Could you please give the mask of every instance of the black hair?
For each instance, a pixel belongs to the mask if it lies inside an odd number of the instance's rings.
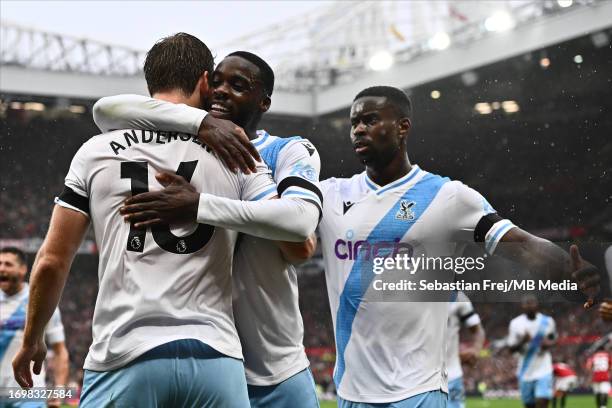
[[[194,36],[182,32],[161,39],[148,51],[144,65],[144,73],[150,95],[160,92],[178,89],[187,95],[191,95],[203,73],[207,71],[212,74],[214,67],[214,58],[208,47],[200,40]]]
[[[386,97],[396,108],[400,114],[412,120],[412,104],[407,94],[402,90],[398,88],[387,86],[373,86],[360,91],[355,97],[353,101],[354,102],[358,99],[364,97]]]
[[[0,249],[0,254],[8,253],[13,254],[15,255],[21,265],[27,265],[27,257],[24,251],[16,247],[5,247]]]
[[[244,51],[235,51],[226,56],[229,57],[234,56],[242,58],[250,62],[258,67],[260,72],[260,79],[268,96],[271,96],[273,92],[275,79],[273,70],[262,58],[250,52]]]

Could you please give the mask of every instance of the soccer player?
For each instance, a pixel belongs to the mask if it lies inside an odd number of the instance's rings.
[[[553,408],[557,408],[557,401],[560,400],[560,408],[565,408],[566,404],[566,399],[568,392],[574,388],[577,380],[576,373],[569,365],[561,362],[553,363],[553,373],[555,381],[554,383]]]
[[[48,232],[34,265],[23,345],[13,361],[15,377],[21,386],[32,387],[30,361],[34,361],[35,373],[43,357],[42,332],[59,299],[73,258],[91,220],[100,252],[99,291],[93,318],[93,341],[86,360],[81,407],[108,406],[151,407],[187,406],[210,407],[249,407],[241,349],[232,314],[231,264],[237,235],[228,227],[273,239],[302,242],[314,231],[319,214],[317,210],[290,199],[266,200],[277,195],[276,187],[266,166],[260,163],[255,174],[233,174],[194,136],[181,133],[142,131],[126,129],[95,136],[85,143],[75,155],[66,178],[64,190],[56,200]],[[128,196],[146,192],[172,182],[159,176],[157,183],[152,176],[162,170],[173,171],[197,186],[205,197],[214,194],[233,199],[252,200],[245,205],[250,214],[240,219],[226,215],[232,209],[219,205],[206,213],[212,225],[198,219],[190,223],[141,228],[134,223],[125,223],[118,211]],[[157,42],[147,54],[144,69],[148,88],[154,98],[199,108],[207,87],[208,72],[212,72],[213,57],[206,45],[191,35],[180,33]],[[289,227],[277,218],[293,218]],[[197,195],[195,204],[194,218],[200,199]],[[231,220],[215,222],[217,216]],[[170,197],[180,201],[181,195]]]
[[[610,375],[609,375],[611,364],[611,360],[610,353],[606,350],[606,346],[603,346],[594,354],[588,359],[586,365],[587,369],[592,371],[592,387],[595,395],[597,408],[603,408],[607,407],[608,396],[610,391]]]
[[[485,338],[485,333],[479,316],[474,309],[470,300],[463,292],[459,292],[456,299],[449,304],[449,309],[447,343],[446,363],[448,374],[448,406],[451,408],[465,408],[465,393],[463,379],[462,363],[472,365],[476,363],[479,354],[484,344]],[[460,334],[461,328],[467,328],[470,332],[472,336],[471,344],[460,351]]]
[[[26,313],[29,297],[29,287],[25,280],[28,270],[26,255],[22,250],[14,247],[0,248],[0,391],[0,406],[8,408],[20,406],[15,402],[4,400],[9,387],[19,387],[13,376],[11,361],[19,349],[23,337]],[[59,309],[56,308],[45,330],[44,336],[45,344],[51,346],[54,383],[55,387],[63,387],[67,385],[69,368],[69,355],[65,343],[65,336]],[[40,375],[33,376],[32,380],[35,387],[46,387],[44,367],[40,366]],[[29,401],[27,407],[35,408],[47,406],[44,402]],[[49,406],[60,406],[60,400],[53,399],[48,401]]]
[[[410,163],[407,152],[407,141],[411,125],[411,104],[407,94],[396,88],[382,86],[365,89],[356,96],[351,107],[351,142],[356,153],[366,166],[365,171],[348,179],[328,179],[321,183],[323,198],[323,215],[319,226],[329,299],[336,338],[337,358],[334,378],[341,407],[421,407],[444,407],[447,402],[447,377],[445,366],[448,302],[385,302],[369,298],[375,259],[394,256],[420,242],[442,243],[434,256],[453,255],[466,241],[483,243],[487,253],[491,255],[502,241],[520,244],[497,251],[531,269],[540,275],[555,280],[574,277],[590,295],[598,290],[599,278],[592,267],[581,258],[576,246],[571,246],[571,256],[554,244],[525,232],[497,214],[480,194],[461,183],[429,173]],[[153,211],[151,215],[162,220],[168,208],[181,206],[159,197],[152,207],[163,208],[162,212]],[[237,200],[215,199],[224,205]],[[144,201],[138,197],[134,197],[134,201]]]
[[[309,364],[303,345],[303,322],[299,310],[297,276],[293,265],[309,258],[315,250],[316,242],[314,235],[302,243],[269,241],[244,234],[240,239],[234,259],[233,281],[234,315],[243,350],[250,402],[252,407],[317,407],[318,403]],[[319,211],[322,205],[318,180],[320,161],[317,151],[309,141],[300,137],[280,138],[258,129],[260,119],[270,106],[274,83],[273,71],[266,62],[254,54],[242,50],[230,54],[219,63],[211,77],[210,96],[203,107],[213,116],[230,120],[242,127],[264,160],[271,169],[281,197],[293,197],[313,206]],[[94,110],[96,122],[103,127],[130,127],[144,122],[156,128],[160,126],[182,126],[187,123],[195,123],[190,132],[198,132],[198,116],[190,117],[191,112],[180,106],[166,106],[178,123],[173,124],[147,107],[153,103],[149,98],[126,95],[104,98],[96,103]]]
[[[446,303],[377,302],[368,300],[368,282],[372,279],[371,268],[373,259],[400,251],[400,243],[431,242],[450,243],[434,255],[453,254],[463,242],[483,242],[487,254],[498,252],[532,269],[541,276],[545,265],[552,266],[553,278],[569,277],[573,271],[578,271],[587,286],[597,286],[598,278],[585,269],[576,247],[572,247],[572,258],[563,250],[551,243],[527,233],[500,216],[479,193],[461,183],[432,174],[410,163],[407,152],[407,141],[411,126],[411,103],[406,94],[397,88],[381,86],[365,89],[356,96],[351,107],[351,144],[367,169],[349,179],[330,179],[322,182],[324,205],[323,218],[319,226],[329,295],[336,335],[337,358],[335,378],[342,407],[368,407],[375,403],[396,403],[403,407],[428,406],[444,406],[447,390],[444,357],[448,307]],[[508,248],[498,247],[499,242],[513,242],[521,244]]]
[[[517,374],[522,400],[526,408],[546,408],[553,395],[553,373],[552,358],[549,350],[555,344],[557,335],[554,320],[549,316],[543,314],[538,311],[538,300],[533,296],[525,296],[521,303],[524,313],[512,320],[509,326],[509,334],[507,342],[510,351],[519,355],[517,369]]]

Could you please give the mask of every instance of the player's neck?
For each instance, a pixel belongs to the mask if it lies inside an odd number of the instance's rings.
[[[260,120],[257,118],[251,118],[248,122],[242,126],[249,140],[253,140],[257,138],[258,137],[257,132],[259,125]]]
[[[193,94],[188,96],[182,91],[178,89],[174,89],[169,91],[159,92],[152,95],[152,98],[157,99],[176,104],[184,104],[193,107],[197,108],[201,108],[199,95],[194,92]]]
[[[249,140],[253,140],[257,138],[258,137],[257,133],[257,129],[256,126],[251,126],[253,127],[245,128],[244,129],[246,134],[249,139]]]
[[[366,166],[366,172],[368,177],[378,185],[380,186],[384,186],[397,180],[403,177],[412,170],[412,166],[407,155],[397,155],[392,161],[382,168],[378,168],[375,166]]]

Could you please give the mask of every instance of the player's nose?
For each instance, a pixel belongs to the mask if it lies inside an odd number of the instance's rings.
[[[227,87],[225,83],[222,83],[213,89],[213,99],[221,99],[221,98],[225,99],[228,95],[228,91]]]
[[[359,122],[353,127],[352,131],[353,135],[357,136],[361,136],[366,134],[366,128],[365,124],[362,123],[364,122]]]

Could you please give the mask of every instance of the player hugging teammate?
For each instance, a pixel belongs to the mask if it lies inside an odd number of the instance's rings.
[[[408,96],[397,88],[378,86],[363,90],[355,97],[351,109],[351,142],[354,150],[365,166],[365,171],[350,178],[332,178],[321,182],[323,210],[319,229],[329,298],[336,338],[337,358],[334,377],[341,407],[418,407],[442,407],[447,405],[447,381],[445,364],[448,303],[440,302],[419,303],[418,309],[413,302],[381,302],[369,296],[368,279],[372,279],[373,259],[360,252],[351,257],[338,257],[334,248],[339,239],[368,242],[368,249],[382,242],[443,242],[451,237],[455,243],[475,242],[481,244],[489,254],[496,252],[534,271],[536,275],[561,280],[570,277],[585,283],[586,290],[593,290],[598,284],[598,278],[580,256],[577,247],[572,247],[570,255],[552,243],[532,235],[500,216],[479,193],[463,184],[428,172],[409,162],[406,142],[410,134],[412,109]],[[154,128],[163,130],[190,127],[189,133],[197,133],[199,122],[190,116],[185,107],[164,102],[154,104],[149,101],[124,97],[113,102],[113,109],[107,109],[116,123],[132,123],[143,117]],[[176,199],[189,187],[177,183],[155,194],[150,214],[144,218],[171,222],[173,214],[190,205],[189,200]],[[269,143],[270,137],[261,131],[253,142],[257,145]],[[213,86],[232,87],[225,73]],[[395,217],[411,202],[412,217]],[[498,244],[502,242],[519,243],[520,252]],[[275,174],[273,156],[262,155]],[[454,246],[450,245],[442,255],[454,255]],[[218,112],[225,112],[230,104],[215,107]],[[301,191],[308,198],[313,191]],[[221,70],[227,67],[225,61],[220,64]]]
[[[147,61],[159,57],[156,64],[144,66],[152,98],[123,99],[107,111],[108,129],[141,128],[197,134],[210,150],[192,143],[193,138],[173,139],[172,143],[136,143],[128,149],[109,149],[109,142],[124,134],[122,130],[95,136],[74,157],[33,276],[32,297],[41,301],[29,311],[25,342],[14,366],[20,384],[30,386],[30,360],[40,360],[40,344],[42,330],[58,300],[74,253],[90,221],[94,224],[100,255],[100,293],[94,317],[94,340],[86,364],[83,406],[98,407],[114,404],[137,407],[170,406],[245,407],[315,407],[314,388],[301,342],[303,330],[297,306],[297,284],[290,263],[306,259],[313,253],[313,234],[317,220],[337,350],[334,378],[341,408],[397,407],[444,408],[448,403],[446,362],[449,302],[382,302],[372,296],[373,258],[360,252],[349,258],[336,255],[335,246],[339,239],[362,241],[370,248],[389,242],[444,242],[433,256],[458,256],[465,243],[480,244],[489,255],[495,252],[532,270],[536,275],[559,281],[571,278],[580,282],[591,296],[599,281],[573,245],[570,255],[556,245],[526,232],[498,214],[482,195],[465,184],[431,173],[409,161],[408,144],[412,126],[412,103],[404,91],[386,85],[367,88],[355,95],[350,112],[350,143],[365,169],[351,178],[330,178],[318,184],[318,157],[312,144],[299,138],[277,138],[256,127],[262,114],[270,108],[272,88],[267,67],[249,53],[230,54],[213,72],[210,52],[200,41],[182,33],[160,42],[149,53]],[[549,318],[539,317],[525,321],[516,342],[526,349],[525,363],[555,327]],[[231,275],[236,231],[275,242],[244,238],[251,249],[237,248],[235,261],[244,260],[235,277]],[[479,324],[465,304],[457,305],[457,316],[471,326]],[[546,382],[524,376],[526,387],[544,389],[543,397],[550,398]],[[182,53],[195,48],[201,63],[196,69]],[[191,80],[164,85],[148,80],[182,78],[186,71]],[[237,132],[228,118],[237,122],[247,133]],[[262,157],[266,165],[254,162],[250,156]],[[170,230],[170,225],[187,225],[179,231]],[[232,173],[239,166],[246,174]],[[519,244],[509,248],[500,243]]]

